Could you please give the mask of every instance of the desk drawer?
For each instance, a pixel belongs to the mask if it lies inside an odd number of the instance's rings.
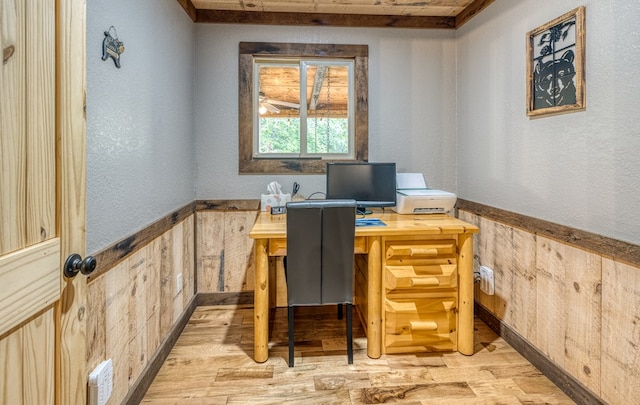
[[[456,257],[456,244],[454,239],[446,239],[442,240],[418,240],[414,241],[402,240],[397,240],[387,241],[385,248],[385,258],[387,263],[398,264],[437,262],[447,263],[455,263]]]
[[[434,265],[423,265],[393,266],[389,265],[385,266],[385,287],[388,292],[404,289],[423,289],[446,288],[455,288],[457,285],[457,266],[454,264],[439,264]]]
[[[457,350],[456,314],[457,299],[454,295],[436,298],[424,299],[400,299],[386,298],[385,303],[385,338],[384,345],[386,353],[413,352],[450,351]]]
[[[269,240],[268,251],[268,256],[286,256],[287,243],[285,238],[274,238]],[[367,253],[367,249],[366,238],[362,236],[354,238],[354,254],[360,254]]]

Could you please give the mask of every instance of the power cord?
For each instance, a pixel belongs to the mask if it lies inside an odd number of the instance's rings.
[[[313,196],[317,195],[321,195],[326,197],[326,194],[322,192],[315,192],[311,194],[310,194],[308,198],[307,199],[311,200]]]

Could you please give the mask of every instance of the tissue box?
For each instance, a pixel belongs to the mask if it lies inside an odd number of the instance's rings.
[[[271,206],[285,206],[287,202],[291,201],[291,194],[284,193],[282,194],[261,194],[261,211],[270,211]]]

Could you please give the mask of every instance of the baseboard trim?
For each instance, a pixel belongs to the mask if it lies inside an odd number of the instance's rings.
[[[554,363],[547,357],[530,343],[480,304],[475,303],[475,314],[493,330],[547,377],[573,400],[577,403],[583,405],[601,405],[606,404],[600,398],[576,379]]]
[[[169,332],[167,336],[161,344],[143,370],[138,378],[130,389],[127,395],[121,403],[134,405],[140,403],[144,397],[148,389],[155,378],[188,322],[196,308],[198,299],[196,294],[190,301],[186,309],[178,320]]]
[[[126,397],[123,399],[122,404],[129,404],[134,405],[140,403],[165,361],[197,307],[200,306],[233,305],[253,304],[254,298],[253,290],[243,292],[198,293],[192,298],[183,314],[170,331],[129,391]]]
[[[225,292],[203,293],[197,293],[197,305],[200,306],[232,305],[252,305],[254,302],[254,291],[245,291],[241,292]]]

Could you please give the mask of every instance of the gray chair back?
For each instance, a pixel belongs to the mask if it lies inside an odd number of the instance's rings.
[[[287,289],[289,306],[316,305],[352,303],[353,295],[354,272],[353,271],[356,204],[355,200],[310,200],[299,202],[291,202],[287,204]]]

